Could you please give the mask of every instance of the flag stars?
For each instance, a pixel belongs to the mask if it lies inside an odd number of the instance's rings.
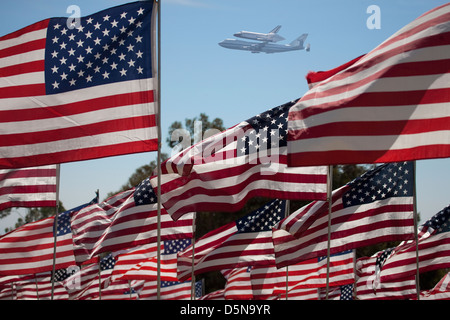
[[[71,28],[67,28],[58,20],[49,22],[47,46],[47,55],[53,59],[51,65],[46,67],[45,77],[47,85],[46,89],[51,93],[60,92],[111,82],[115,79],[122,81],[129,79],[142,78],[147,68],[143,59],[147,53],[144,46],[146,41],[150,41],[150,37],[140,31],[143,25],[141,20],[145,12],[144,8],[137,6],[133,12],[124,11],[116,15],[111,12],[101,14],[97,14],[81,19],[81,23],[74,23]]]

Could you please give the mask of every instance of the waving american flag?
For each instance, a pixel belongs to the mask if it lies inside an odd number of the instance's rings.
[[[43,20],[0,38],[0,55],[2,62],[0,73],[0,168],[16,168],[90,159],[157,149],[157,134],[155,116],[153,51],[151,35],[154,28],[154,14],[153,1],[139,1],[108,9],[82,18],[75,23],[66,18],[51,18]]]

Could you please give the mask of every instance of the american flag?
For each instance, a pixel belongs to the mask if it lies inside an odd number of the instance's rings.
[[[160,296],[160,300],[191,300],[192,292],[192,283],[189,281],[184,282],[172,281],[161,281]],[[156,281],[149,281],[145,283],[144,287],[140,293],[140,300],[157,300],[157,290]],[[195,282],[194,289],[194,299],[198,299],[202,296],[203,288],[203,281],[199,281]]]
[[[49,165],[47,166],[35,167],[16,169],[0,169],[0,211],[12,207],[56,207],[57,177],[57,170],[56,165]]]
[[[253,300],[253,291],[252,287],[250,273],[253,266],[248,266],[232,269],[222,270],[222,275],[225,277],[226,281],[223,293],[224,299],[229,300]]]
[[[328,295],[328,300],[353,300],[353,295],[354,285],[352,284],[349,284],[345,285],[335,287],[331,288],[330,289]],[[326,299],[327,295],[326,288],[322,288],[319,290],[320,300]]]
[[[288,161],[289,166],[326,165],[353,163],[376,163],[406,161],[420,159],[450,157],[450,79],[448,71],[450,52],[447,47],[450,42],[450,4],[445,4],[422,15],[407,25],[364,56],[351,62],[341,70],[337,69],[325,75],[325,79],[318,83],[313,83],[312,88],[289,110]]]
[[[116,262],[112,274],[112,281],[123,279],[126,273],[140,263],[148,259],[157,255],[157,250],[158,248],[157,243],[150,243],[131,248],[117,251],[118,252],[113,252]],[[162,252],[164,248],[163,243],[160,243],[160,252]]]
[[[414,167],[412,162],[383,164],[369,171],[332,193],[330,254],[332,254],[385,241],[398,241],[411,239],[414,233],[413,208],[413,199]],[[278,267],[315,257],[327,255],[328,239],[328,217],[329,203],[325,201],[316,201],[307,205],[290,215],[274,228],[273,234],[276,260]]]
[[[157,198],[148,178],[141,182],[138,186],[117,194],[96,205],[91,205],[76,213],[72,216],[71,225],[73,236],[75,257],[77,262],[82,262],[104,252],[112,252],[125,249],[133,248],[140,245],[156,242],[158,229],[157,220],[158,215],[157,208]],[[174,221],[163,208],[161,214],[161,240],[166,240],[184,238],[192,238],[193,231],[193,214],[188,214],[178,221]]]
[[[422,230],[427,229],[428,233],[422,233],[422,237],[418,238],[418,250],[419,264],[417,267],[416,254],[416,241],[409,241],[401,244],[393,250],[393,252],[386,260],[381,271],[380,278],[381,282],[415,275],[418,267],[420,273],[441,269],[450,268],[450,205],[440,211],[422,225]]]
[[[49,271],[53,270],[53,259],[55,236],[54,232],[56,229],[56,256],[55,269],[65,268],[75,264],[75,259],[73,249],[72,233],[70,226],[70,216],[79,210],[97,201],[97,197],[90,202],[59,214],[57,219],[58,223],[55,228],[55,217],[53,216],[34,222],[28,223],[0,237],[0,275],[13,275],[32,274]]]
[[[16,296],[17,300],[52,300],[52,293],[51,272],[45,272],[36,274],[31,278],[25,279],[15,282],[15,288]],[[68,300],[69,296],[66,290],[62,284],[56,281],[53,287],[53,300]]]
[[[287,131],[287,117],[289,108],[294,102],[290,102],[259,114],[226,130],[210,137],[176,154],[163,163],[161,167],[161,200],[164,207],[175,220],[187,212],[196,211],[236,211],[242,208],[248,199],[255,196],[293,200],[304,199],[314,200],[326,199],[327,167],[288,168],[286,155]],[[157,179],[153,176],[152,181],[153,187],[157,188]]]
[[[380,256],[386,252],[384,250],[374,254],[370,257],[363,257],[358,259],[355,266],[356,281],[355,282],[355,297],[359,300],[396,300],[411,299],[416,296],[416,282],[414,276],[390,281],[378,281],[377,270],[377,264],[380,260]]]
[[[420,296],[420,300],[450,300],[450,273],[449,271],[435,286],[435,287],[430,290],[422,291]]]
[[[256,210],[235,221],[229,223],[206,234],[195,242],[195,248],[193,245],[178,253],[178,280],[183,281],[191,278],[192,269],[194,269],[194,274],[200,274],[208,271],[229,269],[251,265],[269,265],[274,263],[274,255],[272,239],[272,227],[283,218],[285,214],[286,201],[277,199],[270,202]],[[194,262],[192,257],[194,253]]]
[[[274,265],[267,267],[256,267],[252,269],[251,274],[252,285],[254,290],[258,292],[257,296],[274,296],[279,295],[290,298],[302,293],[301,289],[321,288],[326,287],[327,271],[327,261],[326,257],[319,257],[296,263],[287,267],[278,268]],[[330,257],[329,282],[329,286],[337,286],[349,284],[354,282],[354,254],[353,249],[342,253],[335,254]]]
[[[192,243],[191,239],[176,239],[174,240],[168,240],[164,241],[163,249],[161,253],[159,261],[160,273],[160,281],[178,281],[177,272],[177,253],[183,250]],[[121,279],[134,280],[157,280],[158,270],[158,256],[152,256],[140,262],[125,272]]]
[[[51,18],[43,20],[0,38],[0,56],[2,63],[0,70],[0,168],[18,168],[90,159],[139,152],[157,150],[157,136],[154,91],[153,43],[150,38],[155,27],[153,1],[139,1],[115,7],[81,18],[79,23],[70,23],[68,18]]]
[[[115,262],[114,257],[110,254],[100,259],[97,264],[95,263],[86,265],[70,276],[63,281],[63,284],[69,295],[69,300],[83,300],[96,299],[100,295],[99,291],[103,288],[105,288],[109,282]]]

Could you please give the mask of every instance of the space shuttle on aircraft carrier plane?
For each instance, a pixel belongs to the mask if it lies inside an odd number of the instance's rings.
[[[255,40],[261,41],[276,42],[283,40],[285,40],[285,38],[277,34],[282,25],[278,25],[278,26],[268,33],[259,33],[247,31],[241,31],[234,34],[235,38],[236,37]]]
[[[251,51],[253,53],[258,53],[262,52],[269,53],[274,53],[298,50],[303,50],[310,51],[310,44],[304,45],[304,43],[308,35],[306,32],[288,44],[276,44],[274,43],[285,39],[277,33],[281,27],[280,25],[268,33],[259,33],[247,31],[241,31],[233,35],[237,37],[261,41],[262,42],[253,42],[234,39],[225,39],[218,44],[221,46],[230,49]]]

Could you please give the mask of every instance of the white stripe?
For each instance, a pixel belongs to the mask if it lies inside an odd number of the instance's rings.
[[[30,73],[27,73],[26,76],[22,75],[17,75],[6,77],[1,77],[0,80],[0,88],[3,88],[17,86],[35,84],[41,84],[45,82],[45,73],[43,72],[34,72]]]
[[[301,150],[302,153],[327,150],[327,151],[342,150],[368,151],[379,150],[399,150],[420,147],[424,145],[429,146],[433,145],[450,144],[450,130],[445,130],[441,131],[437,131],[413,134],[373,136],[335,136],[298,140],[288,142],[290,150]]]
[[[126,135],[116,132],[101,134],[93,136],[54,141],[55,142],[39,143],[30,145],[26,145],[28,153],[24,154],[24,146],[20,145],[15,147],[0,147],[0,153],[3,158],[10,158],[54,153],[73,150],[107,146],[111,146],[112,148],[117,144],[129,143],[133,141],[141,141],[149,139],[155,139],[157,136],[157,130],[156,127],[146,128],[126,131]]]
[[[40,39],[45,39],[47,35],[47,28],[42,29],[28,32],[17,37],[0,41],[0,50],[10,47],[26,43],[32,41]]]
[[[37,186],[46,185],[55,185],[56,183],[56,177],[54,176],[37,177],[33,176],[34,177],[14,178],[7,178],[3,180],[0,180],[0,189],[4,187],[26,186],[30,186],[33,185]]]
[[[292,127],[296,130],[300,130],[330,123],[349,122],[364,122],[360,120],[365,118],[367,122],[384,121],[411,120],[434,119],[450,116],[450,105],[447,101],[442,103],[411,105],[405,105],[400,107],[394,106],[372,107],[351,107],[333,110],[314,115],[311,119],[302,120],[296,120],[292,121]]]
[[[0,65],[2,68],[5,67],[21,64],[29,62],[37,61],[41,61],[45,59],[45,49],[37,49],[39,50],[35,50],[24,53],[18,54],[11,56],[0,58]]]
[[[84,101],[87,101],[101,97],[144,91],[149,91],[154,89],[154,78],[150,78],[144,79],[117,82],[101,85],[55,94],[45,96],[41,96],[18,98],[1,99],[0,110],[21,110],[45,107],[51,107]]]
[[[26,133],[39,132],[43,132],[51,130],[61,130],[67,128],[76,128],[86,125],[121,119],[126,119],[129,117],[144,117],[149,115],[149,111],[154,111],[154,103],[146,103],[144,104],[129,105],[117,107],[111,107],[79,114],[75,114],[68,116],[64,116],[44,119],[23,121],[11,122],[3,123],[0,130],[0,135],[5,134],[11,134],[24,133],[24,128]]]

